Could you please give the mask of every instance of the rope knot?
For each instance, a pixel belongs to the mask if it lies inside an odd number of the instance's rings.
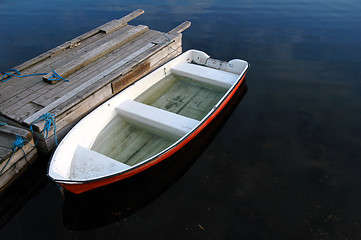
[[[31,132],[33,133],[33,125],[35,122],[44,121],[45,121],[45,125],[43,130],[40,134],[35,144],[36,145],[41,135],[43,135],[46,140],[48,137],[49,131],[53,125],[54,136],[55,140],[55,144],[57,145],[57,140],[56,131],[57,129],[56,124],[55,115],[48,113],[45,114],[41,115],[38,119],[34,120],[30,127]]]
[[[0,73],[4,75],[3,76],[1,79],[2,82],[6,82],[12,78],[13,77],[18,77],[20,76],[20,72],[18,70],[14,69],[10,69],[6,70]],[[13,72],[15,73],[12,73]]]
[[[52,81],[57,81],[62,80],[67,82],[70,80],[67,80],[62,77],[57,73],[53,70],[52,69],[53,73],[52,76],[47,80]]]
[[[17,135],[16,134],[16,138],[13,143],[13,148],[14,150],[18,148],[22,148],[27,142],[24,138]]]
[[[28,142],[26,139],[17,135],[16,134],[16,138],[13,143],[13,147],[11,156],[8,159],[5,164],[0,171],[0,175],[2,175],[4,172],[6,168],[13,156],[19,147],[21,149],[24,155],[26,161],[29,165],[26,154],[23,148]]]

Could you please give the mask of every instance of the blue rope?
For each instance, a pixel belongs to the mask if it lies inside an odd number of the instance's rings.
[[[53,71],[53,75],[47,80],[52,81],[57,81],[62,80],[67,82],[70,80],[67,80],[62,77],[57,73],[53,70],[51,71]]]
[[[40,134],[38,138],[35,143],[34,148],[37,144],[40,138],[42,134],[46,140],[47,140],[49,131],[53,125],[54,136],[55,140],[56,147],[58,145],[57,141],[56,130],[57,129],[56,124],[55,115],[48,113],[41,115],[39,118],[32,122],[30,129],[33,135],[33,125],[35,122],[44,121],[45,121],[45,125],[43,130]]]
[[[7,124],[7,123],[0,121],[0,126],[8,125]]]
[[[2,82],[6,82],[10,80],[13,77],[26,77],[40,75],[45,75],[48,73],[37,73],[25,75],[21,75],[21,74],[18,70],[14,69],[9,69],[2,72],[0,73],[4,74],[1,79]],[[52,76],[47,80],[52,81],[57,81],[62,80],[67,82],[70,80],[67,80],[62,77],[57,73],[53,70],[52,69],[53,73]]]
[[[167,42],[162,42],[164,43],[158,42],[151,42],[154,44],[165,44],[167,46],[171,43],[171,39],[165,34],[162,34],[167,38]]]
[[[14,142],[13,143],[13,150],[11,155],[3,167],[0,172],[0,176],[1,175],[7,166],[13,156],[18,148],[22,148],[21,149],[24,155],[26,162],[29,164],[25,153],[23,149],[23,147],[28,141],[22,137],[21,137],[17,135],[16,134],[16,138]]]
[[[21,74],[18,70],[14,69],[10,69],[6,70],[0,73],[4,74],[1,79],[2,82],[7,82],[9,80],[13,77],[26,77],[38,75],[45,75],[48,73],[37,73],[25,75],[21,75]],[[6,78],[8,79],[5,79]]]
[[[167,39],[167,42],[162,42],[164,43],[160,42],[151,42],[154,44],[163,44],[167,47],[176,52],[180,53],[182,53],[177,50],[169,46],[170,42],[171,44],[171,39],[166,35],[168,34],[163,34],[163,37],[164,35]]]
[[[33,123],[41,121],[45,121],[45,125],[43,130],[40,134],[34,145],[30,144],[34,147],[36,146],[42,134],[44,137],[47,140],[49,131],[53,125],[54,132],[55,144],[58,145],[57,140],[56,131],[57,127],[56,126],[55,115],[48,113],[42,115],[31,124],[30,128],[32,135],[33,133]],[[0,175],[1,175],[7,166],[13,156],[18,148],[21,148],[25,157],[26,162],[28,163],[28,161],[24,149],[23,151],[23,147],[26,143],[30,143],[25,139],[17,135],[16,134],[16,138],[13,144],[13,150],[11,155],[2,169],[1,168]]]

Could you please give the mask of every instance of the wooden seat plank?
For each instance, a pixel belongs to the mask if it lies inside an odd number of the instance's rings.
[[[213,69],[198,65],[189,63],[180,63],[173,67],[171,71],[175,74],[193,79],[209,84],[228,89],[238,80],[239,75],[232,73],[219,70]]]
[[[126,100],[119,104],[116,109],[120,115],[129,119],[134,122],[154,128],[159,130],[176,136],[181,137],[188,133],[191,130],[198,125],[199,121],[189,118],[170,112],[157,108],[141,103],[131,100]]]

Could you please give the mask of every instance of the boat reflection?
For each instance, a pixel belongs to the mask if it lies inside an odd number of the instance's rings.
[[[104,226],[130,216],[138,210],[145,207],[163,193],[179,179],[193,164],[206,148],[214,137],[219,131],[239,103],[240,103],[247,91],[247,86],[244,81],[237,92],[233,102],[229,103],[215,119],[197,137],[192,140],[176,154],[172,157],[136,175],[124,180],[80,194],[75,194],[65,190],[64,192],[63,222],[68,229],[75,230],[86,230]]]

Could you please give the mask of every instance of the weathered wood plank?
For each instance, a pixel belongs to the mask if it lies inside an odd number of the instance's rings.
[[[144,10],[138,9],[124,17],[120,19],[116,20],[114,20],[99,27],[98,29],[103,32],[107,34],[111,33],[117,30],[126,25],[126,23],[130,21],[144,13]]]
[[[190,21],[186,21],[184,22],[173,29],[167,33],[170,35],[173,35],[182,33],[185,30],[191,26],[191,22]]]
[[[57,54],[50,57],[45,60],[33,65],[21,72],[22,75],[34,73],[52,73],[52,69],[59,68],[76,59],[80,55],[85,54],[91,51],[99,45],[105,44],[121,34],[122,34],[135,27],[125,25],[125,26],[110,34],[105,34],[101,31],[97,34],[83,40],[76,47],[76,49],[67,48]],[[55,88],[48,84],[44,84],[41,80],[41,76],[32,76],[24,79],[13,78],[9,81],[2,84],[1,87],[3,91],[0,92],[0,101],[5,101],[6,99],[5,105],[0,106],[0,111],[3,112],[5,108],[7,108],[13,104],[17,104],[19,100],[26,99],[31,96],[40,89],[42,92]],[[57,85],[62,84],[60,81]],[[18,81],[22,81],[21,85]]]
[[[40,106],[41,106],[41,101],[39,101],[35,102],[39,105],[28,104],[27,107],[32,107],[34,108],[35,106],[35,109],[28,111],[23,111],[24,109],[26,107],[23,107],[23,109],[18,109],[21,111],[17,111],[20,113],[23,112],[30,114],[28,115],[31,115],[33,111],[34,112],[38,110],[37,108]],[[159,40],[156,42],[166,41],[167,39],[166,37],[162,37],[164,38],[160,41]],[[21,121],[21,117],[20,115],[17,119],[17,120]],[[22,103],[21,106],[23,106],[26,104]],[[178,32],[173,30],[170,32]],[[35,117],[34,121],[36,119]],[[54,90],[55,92],[55,89]],[[8,115],[8,112],[7,113]]]
[[[112,83],[112,89],[113,93],[117,93],[124,89],[124,88],[128,86],[132,83],[139,79],[139,76],[143,76],[146,73],[150,71],[150,62],[146,62],[146,63],[140,65],[133,68],[130,73]]]
[[[73,80],[66,84],[59,85],[57,88],[43,94],[39,97],[33,100],[35,102],[41,104],[47,105],[58,99],[60,97],[86,82],[90,79],[107,69],[113,66],[115,62],[117,62],[131,54],[139,48],[146,45],[146,42],[148,42],[155,38],[155,36],[160,35],[158,32],[149,30],[145,33],[132,41],[122,46],[106,56],[103,57],[83,68],[73,74],[69,77]]]
[[[91,51],[76,59],[55,70],[56,73],[63,77],[67,77],[72,73],[105,55],[109,53],[120,46],[143,33],[144,31],[148,30],[148,26],[141,25],[127,31],[127,34],[123,34],[114,39],[99,46]],[[57,81],[50,80],[53,74],[54,73],[50,73],[43,77],[44,80],[51,83],[56,83]]]
[[[34,95],[42,96],[43,94],[58,87],[56,86],[45,84],[42,80],[42,76],[32,76],[22,79],[14,78],[4,84],[1,85],[2,90],[0,93],[0,101],[5,102],[0,107],[0,111],[5,114],[11,113],[13,109],[17,109],[18,106],[22,106],[27,103],[36,98]],[[33,73],[41,73],[45,72],[47,73],[52,72],[53,69],[62,67],[69,62],[74,60],[78,57],[91,51],[98,46],[106,43],[119,35],[124,34],[134,27],[130,26],[125,26],[116,32],[108,35],[100,34],[95,35],[91,38],[86,39],[77,49],[67,49],[60,53],[46,60],[28,68],[22,72],[23,75]],[[73,84],[73,81],[64,83],[62,80],[57,85],[65,84],[69,85]],[[18,84],[20,80],[22,84]],[[7,83],[11,83],[10,85],[6,85]]]
[[[184,22],[186,23],[183,23],[174,29],[169,32],[168,34],[172,40],[173,42],[174,40],[174,36],[179,36],[179,32],[183,30],[191,24],[188,22]],[[168,37],[163,36],[159,38],[158,41],[152,41],[155,42],[164,42],[168,41]],[[164,45],[160,44],[155,44],[155,47],[153,46],[155,49],[153,50],[159,50],[159,48],[165,47]],[[170,45],[166,46],[169,47],[169,46]]]
[[[17,149],[15,153],[12,156],[13,151],[11,148],[11,151],[5,156],[3,156],[2,160],[0,163],[0,169],[3,169],[6,164],[6,163],[11,156],[11,158],[9,161],[9,162],[4,170],[4,172],[13,164],[17,162],[18,160],[24,156],[24,152],[26,154],[35,148],[31,145],[34,145],[34,141],[32,140],[28,142],[30,143],[25,144],[22,148],[24,150],[18,149]]]
[[[65,50],[70,48],[75,47],[81,42],[84,40],[89,38],[95,35],[101,31],[107,33],[112,32],[112,30],[121,28],[122,25],[125,26],[127,22],[131,21],[132,20],[140,15],[144,13],[144,11],[140,9],[139,9],[125,16],[118,20],[116,24],[112,23],[107,23],[101,26],[79,36],[69,41],[65,42],[65,43],[50,50],[16,67],[17,70],[21,71],[37,63],[55,55]]]
[[[0,176],[0,192],[4,191],[9,185],[23,173],[28,166],[34,162],[38,158],[38,154],[37,150],[34,148],[29,152],[28,151],[26,158],[24,156],[17,160],[17,162],[9,166],[5,172],[1,175]]]
[[[158,65],[159,63],[164,64],[166,60],[162,61],[162,60],[166,58],[168,55],[168,59],[172,59],[169,56],[169,50],[168,48],[164,48],[155,56],[151,57],[148,62],[147,60],[144,64],[139,64],[134,67],[133,67],[126,73],[121,76],[117,79],[112,82],[112,86],[114,94],[119,92],[140,78],[140,76],[144,76],[148,73],[149,73],[151,69],[155,69]],[[181,42],[180,40],[173,43],[175,44],[170,45],[171,48],[176,48],[171,50],[172,51],[177,53],[175,56],[181,53],[181,51],[177,50],[175,50],[181,46]],[[160,61],[156,60],[160,58]]]
[[[31,133],[27,130],[20,128],[9,125],[5,125],[0,127],[0,135],[9,135],[7,136],[15,138],[16,135],[26,138],[28,140],[30,140],[32,137]]]
[[[89,79],[89,73],[98,72],[101,67],[105,64],[107,64],[107,58],[103,57],[78,71],[73,75],[70,76],[71,82],[61,82],[55,85],[50,85],[40,81],[40,84],[35,85],[34,88],[29,89],[22,94],[15,96],[9,100],[6,101],[0,108],[2,114],[7,115],[17,120],[17,121],[21,121],[28,116],[24,116],[24,112],[29,115],[39,110],[39,106],[42,108],[66,93],[70,91],[81,84]],[[132,45],[133,41],[124,45],[124,48],[132,49],[137,46],[139,40],[134,40],[135,46]],[[118,49],[113,52],[116,52],[121,56],[125,55],[125,51],[119,52]],[[113,64],[114,60],[120,56],[115,56],[114,59],[108,59],[109,64]],[[83,49],[80,51],[89,51],[93,45],[89,45],[90,49]],[[81,77],[77,77],[80,73],[84,73]],[[151,35],[156,33],[154,31],[150,31]],[[149,36],[148,30],[144,35]],[[28,104],[31,102],[36,105]],[[137,38],[141,39],[142,35]],[[110,56],[114,55],[111,52]],[[29,94],[24,97],[22,97],[26,94]],[[68,58],[66,55],[64,58]],[[131,29],[129,26],[128,30]]]
[[[13,144],[13,139],[10,137],[2,135],[0,135],[0,147],[8,149],[11,149]]]

